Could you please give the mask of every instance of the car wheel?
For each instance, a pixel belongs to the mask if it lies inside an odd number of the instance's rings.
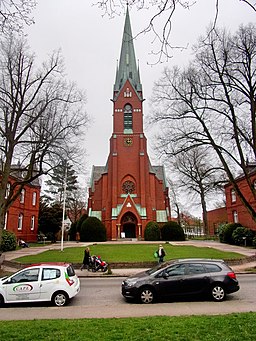
[[[56,306],[61,307],[59,306],[63,306],[67,304],[69,299],[67,294],[64,292],[57,292],[53,294],[52,299],[52,303]]]
[[[2,295],[0,295],[0,307],[3,307],[4,305],[4,299]]]
[[[218,284],[217,284],[213,286],[211,292],[212,297],[214,301],[216,301],[220,302],[224,300],[226,295],[225,291],[222,285]]]
[[[153,303],[155,299],[155,294],[153,290],[150,288],[146,287],[142,289],[141,289],[139,298],[140,298],[141,303],[148,304]]]

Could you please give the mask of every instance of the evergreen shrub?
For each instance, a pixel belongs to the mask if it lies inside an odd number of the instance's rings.
[[[242,226],[240,223],[229,223],[224,225],[223,225],[219,232],[219,238],[220,242],[230,244],[234,244],[234,239],[233,241],[232,235],[235,229]]]
[[[241,245],[252,246],[253,242],[253,239],[255,235],[255,232],[247,228],[240,226],[242,227],[238,227],[233,231],[232,236],[233,241],[235,245]]]
[[[97,218],[95,217],[88,217],[88,218],[84,220],[81,226],[80,233],[80,241],[85,242],[97,242],[106,241],[106,229],[102,222]]]
[[[145,228],[144,235],[144,240],[147,241],[159,241],[160,239],[160,229],[158,223],[156,222],[150,221],[152,222],[148,222]]]
[[[165,241],[183,241],[185,240],[185,236],[183,228],[177,223],[173,221],[171,221],[166,223],[165,223],[161,229],[161,239]]]
[[[3,230],[2,233],[2,239],[0,247],[0,250],[1,252],[12,251],[16,249],[17,243],[16,237],[14,233],[7,230]]]

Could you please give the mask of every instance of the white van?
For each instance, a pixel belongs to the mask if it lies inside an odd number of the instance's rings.
[[[50,301],[57,306],[63,306],[80,291],[80,283],[79,279],[76,275],[73,266],[68,263],[42,263],[38,264],[34,264],[11,275],[0,279],[0,306],[6,303],[29,302]]]

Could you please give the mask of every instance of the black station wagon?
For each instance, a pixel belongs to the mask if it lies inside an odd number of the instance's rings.
[[[126,278],[122,283],[122,295],[127,299],[137,299],[143,303],[151,303],[158,299],[165,299],[176,296],[195,295],[200,295],[205,294],[210,296],[214,300],[219,302],[224,300],[227,294],[235,292],[239,290],[239,285],[234,272],[223,260],[201,259],[180,259],[167,262],[148,270]]]

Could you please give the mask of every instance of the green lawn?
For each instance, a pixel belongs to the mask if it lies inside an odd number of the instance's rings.
[[[90,246],[91,254],[100,255],[102,259],[103,259],[110,263],[115,262],[141,262],[154,261],[153,253],[157,248],[157,244],[98,244]],[[164,247],[167,254],[165,260],[176,258],[198,258],[196,257],[223,259],[237,259],[244,258],[244,256],[240,254],[232,252],[225,252],[215,249],[207,247],[183,246],[174,246],[170,244],[164,244]],[[38,254],[14,259],[17,261],[23,263],[48,262],[54,261],[59,262],[64,262],[81,263],[83,258],[84,247],[72,247],[63,249],[63,251],[57,250],[46,251]]]
[[[96,319],[58,320],[9,321],[0,321],[1,339],[6,341],[11,340],[19,341],[24,340],[80,340],[84,341],[89,340],[99,341],[110,340],[115,341],[119,340],[148,341],[156,340],[191,341],[251,341],[256,339],[256,313],[244,313],[219,316],[197,316],[175,317],[160,317]]]

